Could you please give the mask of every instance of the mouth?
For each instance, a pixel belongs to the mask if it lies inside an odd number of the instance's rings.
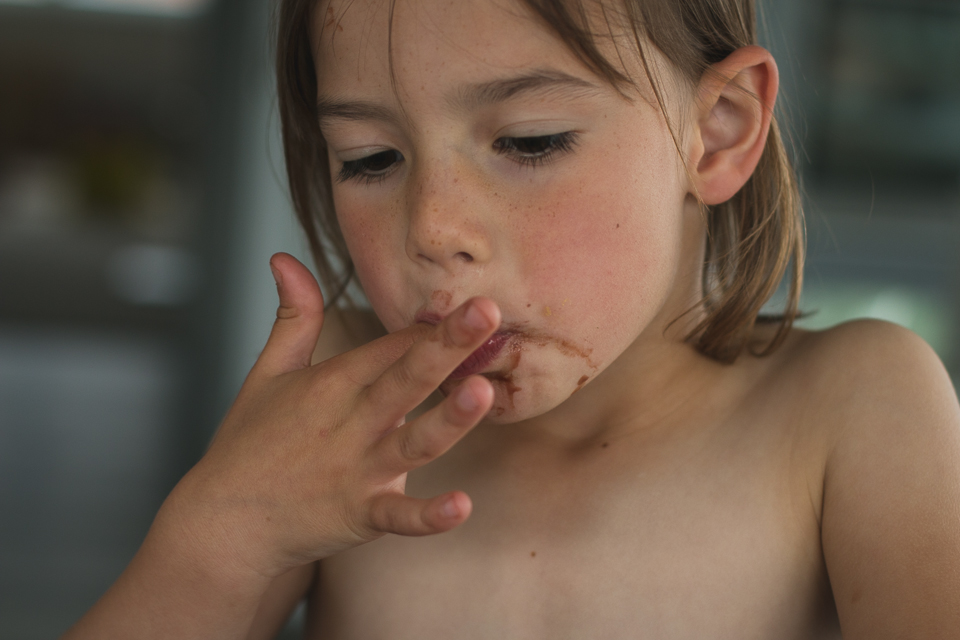
[[[501,324],[501,329],[493,334],[479,347],[475,350],[447,377],[448,381],[460,380],[476,374],[481,373],[493,363],[517,334],[518,330],[514,326],[506,327]],[[425,310],[416,314],[415,322],[438,325],[444,317],[439,314]]]
[[[499,331],[495,333],[482,345],[472,353],[448,376],[448,380],[459,380],[481,372],[485,369],[498,357],[514,334],[510,332]]]

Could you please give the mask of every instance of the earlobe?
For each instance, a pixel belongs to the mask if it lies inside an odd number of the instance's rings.
[[[695,193],[703,203],[708,205],[719,204],[732,198],[743,186],[756,168],[765,147],[772,120],[772,114],[778,90],[778,70],[771,54],[759,46],[748,46],[735,51],[724,60],[712,66],[704,74],[699,85],[695,132],[689,157],[689,168],[694,181]]]

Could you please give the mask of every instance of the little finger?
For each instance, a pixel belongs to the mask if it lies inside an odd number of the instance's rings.
[[[453,529],[468,518],[473,504],[464,492],[455,491],[428,499],[417,499],[398,493],[387,493],[374,497],[368,504],[368,526],[377,533],[392,533],[407,536],[422,536],[440,533]]]

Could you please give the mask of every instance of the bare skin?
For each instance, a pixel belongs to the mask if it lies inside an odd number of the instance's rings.
[[[471,519],[450,533],[424,538],[389,536],[298,570],[310,579],[308,638],[581,638],[585,637],[752,638],[840,638],[840,618],[850,637],[892,637],[893,623],[909,627],[909,637],[955,638],[957,546],[943,546],[932,559],[914,545],[897,545],[893,538],[903,534],[890,525],[863,536],[873,544],[888,546],[876,574],[897,566],[911,567],[903,576],[872,582],[848,574],[846,568],[873,557],[870,551],[838,544],[838,532],[860,527],[844,483],[846,473],[864,477],[877,473],[875,456],[888,456],[907,440],[913,442],[907,466],[952,466],[954,471],[928,479],[916,495],[890,476],[862,494],[884,496],[856,507],[878,519],[922,516],[925,540],[956,539],[960,448],[958,410],[944,370],[925,344],[901,328],[877,322],[854,322],[826,332],[796,332],[772,358],[744,357],[730,367],[699,359],[697,375],[708,390],[694,403],[679,403],[663,423],[624,429],[617,436],[568,441],[498,425],[481,425],[438,460],[409,475],[407,493],[426,496],[459,487],[475,501]],[[908,389],[930,414],[926,425],[891,424],[889,389]],[[955,505],[931,521],[929,501]],[[284,591],[289,604],[304,595],[304,588]],[[848,459],[849,447],[863,449],[863,460]],[[885,601],[885,616],[863,600]],[[905,365],[899,373],[887,366],[892,359]],[[880,440],[865,448],[857,438]],[[318,357],[331,348],[320,340]]]
[[[601,82],[544,27],[501,0],[398,0],[393,27],[395,85],[391,83],[386,47],[389,2],[320,2],[313,35],[323,133],[333,173],[336,214],[365,292],[388,336],[366,335],[356,318],[324,317],[322,294],[308,271],[288,255],[273,256],[280,303],[274,331],[207,453],[170,494],[132,565],[67,638],[269,638],[303,594],[310,593],[310,638],[814,638],[842,634],[854,640],[956,638],[960,622],[960,410],[948,377],[931,349],[907,331],[883,323],[854,323],[815,335],[795,331],[777,353],[725,366],[699,355],[682,338],[704,310],[683,315],[699,299],[706,226],[699,205],[726,202],[744,186],[764,150],[777,91],[777,68],[769,53],[755,46],[735,50],[693,86],[668,83],[665,108],[683,124],[674,140],[664,114],[641,89],[629,99]],[[671,71],[652,54],[651,65]]]

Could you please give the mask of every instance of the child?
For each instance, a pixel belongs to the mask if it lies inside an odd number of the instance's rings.
[[[795,184],[771,116],[779,81],[771,54],[756,46],[752,0],[284,0],[279,8],[279,84],[287,162],[294,202],[332,293],[354,273],[388,335],[371,340],[353,315],[326,310],[314,277],[288,254],[272,258],[281,303],[273,333],[204,458],[173,489],[131,566],[67,638],[268,638],[276,633],[296,602],[308,597],[307,638],[825,638],[960,638],[960,411],[946,372],[928,347],[904,329],[878,322],[854,322],[819,334],[792,330],[802,266],[801,223]],[[758,313],[792,263],[791,296],[784,316],[759,322]]]

